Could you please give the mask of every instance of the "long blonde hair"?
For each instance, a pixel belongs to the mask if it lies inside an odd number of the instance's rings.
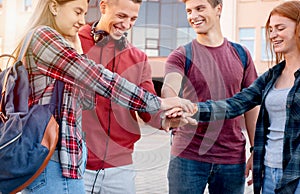
[[[56,30],[57,28],[56,24],[55,23],[54,15],[51,12],[49,8],[51,2],[56,1],[59,5],[63,5],[63,4],[76,0],[39,0],[29,20],[29,23],[25,26],[27,26],[27,29],[24,30],[24,34],[21,39],[21,40],[18,44],[14,52],[13,51],[13,55],[17,57],[19,55],[21,46],[27,33],[31,30],[34,29],[39,26],[48,26]],[[89,2],[89,0],[86,1]]]

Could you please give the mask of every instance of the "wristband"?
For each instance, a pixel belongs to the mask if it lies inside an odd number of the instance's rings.
[[[254,149],[254,146],[251,146],[250,149],[250,153],[252,153]]]

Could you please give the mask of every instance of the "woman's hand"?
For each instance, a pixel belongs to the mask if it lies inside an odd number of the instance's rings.
[[[191,117],[194,116],[190,113],[183,113],[179,116],[175,117],[169,117],[164,114],[162,116],[162,123],[161,127],[166,131],[169,131],[170,128],[176,128],[181,127],[187,124],[193,125],[197,125],[199,123],[193,118]]]
[[[251,171],[251,175],[248,181],[247,182],[248,186],[252,184],[253,184],[253,153],[252,151],[251,155],[248,160],[246,165],[245,174],[245,178],[248,178],[250,174],[250,170]]]
[[[197,112],[198,110],[196,105],[194,103],[194,110],[192,113],[186,112],[183,111],[182,108],[176,107],[166,111],[165,112],[161,114],[162,122],[161,126],[165,131],[169,131],[170,128],[176,128],[181,127],[187,124],[194,125],[198,125],[198,123],[196,119],[192,118]]]
[[[196,105],[189,100],[177,97],[170,97],[168,98],[162,98],[161,101],[161,110],[171,110],[174,108],[181,108],[179,109],[175,109],[176,110],[180,110],[180,109],[184,112],[190,113],[194,114],[196,111],[194,110],[198,107]],[[174,111],[174,110],[172,111],[167,111],[167,112],[169,115],[175,112]]]

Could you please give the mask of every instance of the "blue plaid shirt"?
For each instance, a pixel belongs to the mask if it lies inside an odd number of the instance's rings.
[[[283,61],[266,72],[262,75],[250,86],[232,97],[225,100],[215,101],[210,100],[205,102],[198,102],[199,116],[199,120],[205,122],[215,120],[230,119],[242,114],[256,106],[261,104],[261,107],[257,123],[255,135],[253,167],[254,193],[260,193],[263,179],[265,146],[267,138],[269,123],[268,113],[265,107],[265,99],[269,91],[275,83],[277,79],[281,74],[285,66],[285,61]],[[300,114],[300,69],[295,74],[295,82],[288,95],[286,106],[286,120],[284,137],[283,160],[282,166],[283,170],[283,177],[276,189],[276,193],[286,194],[287,193],[294,193],[298,184],[300,176]]]

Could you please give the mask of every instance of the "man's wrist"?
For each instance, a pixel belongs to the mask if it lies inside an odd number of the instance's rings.
[[[254,149],[254,146],[251,146],[250,149],[250,153],[252,153]]]

